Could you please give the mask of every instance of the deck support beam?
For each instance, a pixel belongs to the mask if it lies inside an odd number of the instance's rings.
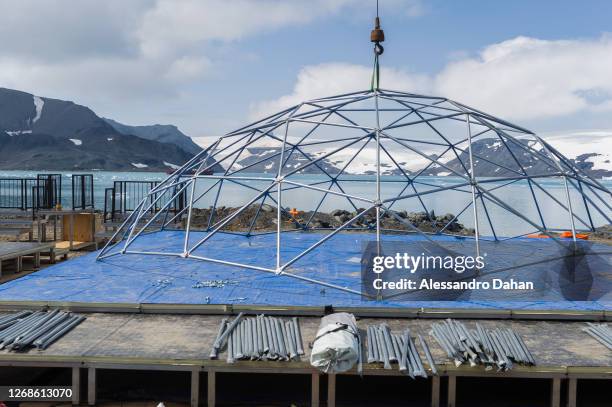
[[[199,403],[200,377],[200,368],[194,368],[191,372],[191,385],[190,389],[191,393],[191,407],[198,407]]]
[[[447,403],[447,407],[455,407],[456,405],[456,376],[450,375],[448,377],[448,384]]]
[[[568,386],[567,403],[567,407],[576,407],[577,393],[577,379],[575,378],[570,377],[568,380]]]
[[[76,405],[75,406],[80,404],[80,368],[78,367],[73,367],[72,370],[72,405]]]
[[[312,373],[311,376],[311,407],[319,407],[320,405],[320,377],[318,373]]]
[[[551,388],[551,407],[560,407],[561,391],[561,379],[558,377],[556,377],[552,379]]]
[[[216,372],[213,370],[208,370],[207,375],[207,403],[208,407],[214,407],[216,402]]]
[[[335,407],[336,403],[336,375],[334,374],[328,374],[328,382],[327,403],[327,407]]]
[[[440,377],[438,376],[432,376],[431,379],[431,401],[430,406],[433,407],[440,407]]]
[[[96,404],[96,368],[92,367],[88,367],[88,405],[93,406]]]

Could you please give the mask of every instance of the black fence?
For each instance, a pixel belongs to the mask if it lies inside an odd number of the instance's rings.
[[[36,185],[34,189],[35,209],[55,209],[62,201],[62,174],[37,174]]]
[[[36,191],[37,180],[33,178],[0,178],[0,208],[5,209],[13,209],[26,210],[34,208],[36,201],[35,197]]]
[[[89,208],[94,209],[94,189],[93,174],[74,174],[71,179],[72,203],[72,210],[84,210]]]
[[[124,219],[126,215],[134,211],[143,199],[147,198],[151,190],[159,184],[159,181],[115,181],[113,188],[105,188],[104,211],[104,221],[119,221]],[[152,195],[148,197],[148,201],[145,205],[149,213],[155,213],[165,207],[168,201],[172,199],[168,206],[170,212],[175,213],[181,210],[185,207],[187,198],[186,190],[177,196],[173,198],[176,191],[170,190],[161,191],[162,196],[156,201],[158,195]]]

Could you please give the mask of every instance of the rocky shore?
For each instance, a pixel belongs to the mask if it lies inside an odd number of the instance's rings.
[[[415,227],[424,232],[436,232],[447,226],[444,232],[461,235],[474,235],[474,230],[466,227],[457,221],[452,214],[437,215],[433,212],[409,212],[399,209],[396,213],[397,217],[385,212],[381,213],[381,224],[383,229],[402,231],[411,231]],[[306,211],[292,212],[290,208],[286,208],[281,217],[283,230],[299,229],[307,224],[309,228],[319,229],[338,228],[365,210],[361,208],[353,211],[339,209],[328,212],[318,212]],[[226,226],[224,230],[239,231],[248,231],[256,215],[257,219],[253,230],[260,231],[275,230],[277,226],[277,207],[265,203],[260,210],[259,205],[252,205],[247,208]],[[195,229],[205,229],[208,224],[212,208],[201,209],[193,208],[191,226]],[[375,228],[376,222],[376,211],[372,208],[353,222],[351,226],[355,228]],[[234,207],[220,207],[215,209],[212,224],[230,215],[239,209]]]

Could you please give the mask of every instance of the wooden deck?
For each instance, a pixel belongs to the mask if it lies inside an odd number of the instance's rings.
[[[0,366],[63,367],[73,369],[73,388],[78,389],[80,384],[80,369],[88,369],[88,404],[96,404],[96,369],[185,371],[191,373],[191,403],[196,407],[199,403],[200,374],[205,371],[208,406],[215,406],[215,377],[216,373],[289,374],[308,375],[311,379],[312,405],[319,405],[320,380],[327,380],[327,406],[334,406],[336,394],[336,375],[323,375],[309,365],[309,344],[313,340],[320,321],[319,317],[299,317],[306,355],[299,362],[255,361],[239,361],[230,365],[225,362],[225,353],[221,353],[218,360],[210,360],[209,353],[223,315],[192,315],[121,313],[89,313],[85,321],[45,351],[33,350],[23,354],[0,351]],[[517,366],[509,372],[485,371],[483,367],[454,366],[428,332],[433,319],[385,318],[363,318],[358,321],[359,328],[365,329],[366,325],[386,322],[395,333],[409,327],[413,334],[422,333],[430,346],[440,377],[431,377],[431,406],[440,406],[440,380],[445,379],[448,404],[454,406],[458,377],[525,378],[550,379],[552,388],[551,406],[559,407],[562,381],[568,381],[568,405],[575,405],[577,379],[612,379],[612,352],[580,330],[586,325],[581,321],[485,320],[478,321],[485,326],[512,327],[521,335],[536,359],[538,365],[531,367]],[[381,366],[365,364],[363,375],[368,376],[400,376],[397,366],[390,370],[385,370]],[[77,390],[72,402],[80,402]],[[463,320],[471,328],[474,320]],[[358,374],[354,368],[347,375]]]
[[[8,260],[15,260],[17,263],[16,271],[21,272],[23,268],[23,257],[32,256],[34,260],[34,268],[40,268],[40,256],[42,252],[49,252],[52,256],[55,245],[51,242],[44,243],[32,242],[3,242],[0,245],[0,276],[2,276],[2,262]]]

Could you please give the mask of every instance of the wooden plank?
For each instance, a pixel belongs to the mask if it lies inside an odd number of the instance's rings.
[[[81,241],[73,241],[72,244],[72,248],[71,246],[71,242],[69,241],[58,241],[60,242],[56,242],[56,248],[64,250],[79,250],[89,246],[95,245],[95,242]]]
[[[72,404],[75,405],[79,405],[80,403],[80,368],[78,367],[73,367],[72,370]]]
[[[191,394],[191,407],[198,407],[199,403],[200,377],[200,369],[196,368],[191,371],[191,386],[190,390]]]
[[[452,375],[448,377],[448,382],[447,403],[447,407],[456,407],[456,376]]]
[[[432,376],[431,379],[432,384],[431,393],[431,401],[430,406],[433,407],[440,407],[440,377],[438,376]]]
[[[0,246],[0,260],[7,260],[14,259],[20,256],[24,256],[31,255],[38,253],[45,250],[48,250],[55,245],[49,242],[50,243],[26,242],[3,242]]]
[[[550,402],[551,407],[560,407],[561,391],[561,379],[559,378],[554,378],[550,380],[552,381],[551,385],[551,404]]]
[[[328,374],[328,382],[327,403],[327,407],[335,407],[336,403],[336,375],[334,374]]]
[[[575,378],[569,378],[568,381],[568,387],[567,406],[570,407],[576,407],[577,393],[577,379]]]
[[[319,407],[320,405],[320,375],[317,373],[312,373],[311,376],[311,406],[314,407]]]
[[[214,407],[216,403],[216,374],[214,370],[208,370],[207,375],[207,403],[208,407]]]
[[[93,406],[95,406],[96,402],[96,368],[92,367],[88,367],[88,405]]]

